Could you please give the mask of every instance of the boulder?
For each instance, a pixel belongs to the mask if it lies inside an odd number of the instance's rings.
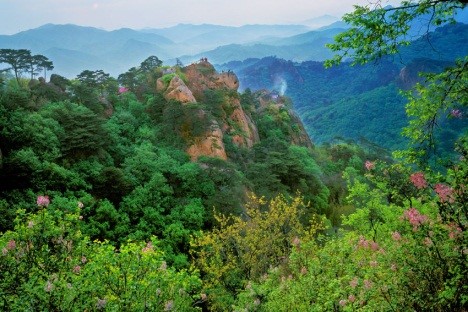
[[[168,100],[173,99],[181,102],[182,103],[195,103],[197,102],[190,89],[185,85],[184,81],[177,76],[174,76],[171,80],[168,87],[164,93],[165,98]],[[158,78],[157,85],[157,90],[164,90],[164,83]]]
[[[188,153],[192,161],[195,161],[201,156],[217,157],[227,161],[227,157],[223,141],[223,133],[220,128],[217,122],[214,120],[211,126],[211,130],[207,132],[204,136],[196,139],[194,144],[193,144],[187,149],[187,153]]]

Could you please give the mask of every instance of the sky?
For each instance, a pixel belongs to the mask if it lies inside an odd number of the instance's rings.
[[[0,34],[12,34],[25,30],[35,28],[48,23],[59,24],[75,24],[83,26],[91,26],[108,30],[123,28],[141,29],[146,28],[160,28],[172,26],[181,23],[203,24],[201,23],[235,26],[250,24],[292,24],[297,23],[327,14],[332,16],[341,17],[344,13],[352,11],[353,4],[368,4],[370,0],[245,0],[0,0]],[[385,4],[389,2],[397,3],[399,1],[381,0]]]

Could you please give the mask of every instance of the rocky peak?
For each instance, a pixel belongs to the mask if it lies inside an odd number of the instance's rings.
[[[157,81],[157,85],[156,87],[158,92],[163,92],[166,99],[169,100],[171,99],[176,100],[182,103],[193,103],[197,102],[190,89],[186,85],[182,79],[176,75],[170,80],[168,87],[160,77]]]
[[[158,79],[156,87],[157,91],[162,93],[166,99],[173,99],[185,104],[200,105],[191,107],[195,113],[194,118],[208,119],[204,129],[187,137],[188,147],[186,151],[194,162],[201,156],[217,157],[224,160],[228,159],[224,144],[225,136],[229,136],[233,144],[243,148],[250,148],[260,141],[259,132],[252,116],[267,113],[271,115],[278,122],[278,126],[290,139],[293,144],[305,146],[313,146],[301,122],[291,108],[292,106],[289,99],[281,96],[277,93],[265,91],[260,91],[255,94],[259,104],[256,108],[251,107],[246,110],[242,107],[238,92],[239,82],[236,75],[231,71],[219,73],[214,68],[205,58],[198,62],[181,69],[180,73],[169,73]]]
[[[203,97],[204,91],[208,89],[214,90],[215,89],[225,89],[237,91],[239,86],[239,81],[236,75],[230,71],[221,73],[217,73],[213,65],[209,63],[205,58],[200,61],[184,68],[184,73],[188,79],[187,85],[194,94],[195,98],[199,99]]]

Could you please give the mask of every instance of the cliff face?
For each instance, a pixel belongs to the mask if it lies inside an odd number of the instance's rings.
[[[415,59],[400,70],[397,80],[399,87],[405,89],[409,89],[413,87],[416,83],[420,83],[424,82],[424,78],[419,75],[420,72],[440,72],[445,68],[451,65],[451,63],[446,61],[439,61],[430,59],[418,58],[420,59]]]
[[[196,100],[191,91],[185,84],[183,80],[179,76],[174,76],[170,81],[168,86],[166,88],[165,84],[161,78],[157,80],[157,91],[163,92],[166,99],[169,100],[171,99],[176,100],[182,103],[195,103]]]
[[[201,156],[217,157],[225,160],[229,158],[226,152],[224,143],[227,135],[235,146],[242,148],[250,148],[260,140],[258,128],[252,115],[252,110],[245,111],[241,104],[240,97],[237,91],[239,87],[239,81],[235,73],[229,72],[217,73],[212,65],[206,59],[181,69],[184,79],[175,74],[167,84],[168,79],[158,79],[156,87],[157,91],[162,93],[167,100],[171,99],[179,101],[184,105],[196,105],[194,115],[201,116],[211,119],[203,131],[190,139],[187,151],[193,162]],[[266,110],[278,112],[287,117],[288,121],[292,126],[286,130],[292,144],[307,146],[313,146],[301,122],[291,109],[287,107],[285,98],[272,95],[265,91],[255,94],[260,104],[254,111],[256,115],[261,114]]]
[[[200,156],[204,156],[217,157],[227,161],[227,157],[223,141],[223,133],[216,121],[213,121],[210,127],[210,130],[206,132],[203,136],[196,138],[194,143],[188,147],[187,152],[189,154],[192,161],[196,161]]]

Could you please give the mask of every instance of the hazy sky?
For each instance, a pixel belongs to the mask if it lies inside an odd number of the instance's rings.
[[[245,24],[272,24],[299,23],[305,20],[327,14],[340,17],[345,13],[351,11],[353,4],[367,4],[370,0],[240,0],[0,0],[0,34],[10,34],[40,26],[47,23],[62,24],[71,23],[86,26],[98,27],[110,30],[125,27],[138,29],[147,27],[156,28],[171,26],[180,23],[192,23],[197,24],[206,23],[237,26]],[[384,3],[389,2],[397,3],[397,1],[391,1],[383,0]]]

